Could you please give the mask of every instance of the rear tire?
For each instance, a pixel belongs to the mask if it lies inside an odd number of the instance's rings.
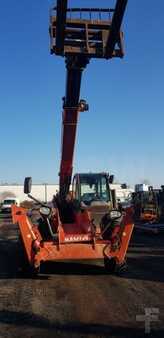
[[[19,242],[20,248],[18,264],[18,272],[22,275],[24,276],[33,278],[37,276],[40,272],[40,266],[36,268],[32,266],[31,267],[27,258],[23,242],[20,234],[19,238]]]

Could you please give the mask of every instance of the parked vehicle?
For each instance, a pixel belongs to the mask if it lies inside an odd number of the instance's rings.
[[[10,213],[11,211],[12,204],[13,205],[20,206],[20,203],[18,198],[12,197],[8,197],[4,199],[1,206],[1,212],[8,213],[6,212]]]
[[[140,223],[154,223],[159,222],[160,218],[159,207],[159,192],[155,191],[152,186],[149,186],[149,187],[148,191],[138,191],[132,194],[133,198],[133,202],[134,212],[135,221]]]

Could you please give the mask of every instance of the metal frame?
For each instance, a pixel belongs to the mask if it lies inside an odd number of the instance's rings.
[[[110,31],[108,36],[105,55],[107,58],[111,58],[113,54],[114,49],[116,44],[119,40],[120,34],[120,30],[123,18],[127,3],[128,0],[117,0],[117,1],[113,17]],[[122,42],[122,39],[121,40]],[[121,48],[122,50],[122,47]]]
[[[57,2],[56,15],[57,13],[56,20],[56,53],[58,54],[62,54],[64,50],[64,43],[65,31],[67,11],[67,0],[58,0]]]
[[[129,243],[134,226],[131,213],[127,212],[124,217],[123,222],[124,226],[119,235],[119,240],[118,238],[118,228],[109,241],[96,237],[93,231],[87,234],[76,233],[75,231],[67,233],[64,231],[65,227],[59,220],[58,227],[58,239],[53,241],[52,240],[44,241],[36,225],[32,224],[26,213],[28,211],[14,205],[12,207],[12,218],[14,224],[18,223],[23,246],[29,265],[33,268],[39,268],[41,263],[48,261],[61,261],[74,260],[72,261],[81,260],[94,260],[99,259],[104,260],[104,258],[114,258],[118,264],[123,263],[126,255]],[[66,224],[72,228],[76,230],[77,224]],[[119,241],[119,245],[115,246],[117,239]],[[89,214],[88,216],[88,226],[89,224]]]
[[[84,55],[90,58],[102,58],[123,57],[124,53],[123,46],[123,34],[120,30],[124,14],[128,0],[117,0],[115,9],[109,8],[67,8],[67,0],[57,0],[57,7],[52,8],[52,12],[50,26],[51,48],[51,53],[64,56],[73,55]],[[103,19],[104,13],[112,14],[112,19]],[[94,13],[99,13],[99,20],[93,20],[92,15]],[[79,14],[79,18],[73,17],[74,18],[68,17],[68,13]],[[89,18],[87,19],[82,17],[83,13],[88,13]]]

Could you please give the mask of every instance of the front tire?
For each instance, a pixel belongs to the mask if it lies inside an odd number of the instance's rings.
[[[104,259],[104,265],[106,272],[110,273],[108,274],[113,274],[115,273],[116,265],[116,260],[114,258],[110,258],[106,257]]]
[[[31,278],[35,278],[40,272],[40,266],[36,268],[37,267],[32,266],[31,267],[27,258],[24,246],[23,241],[20,235],[19,237],[19,250],[18,267],[18,273],[23,276]]]
[[[127,266],[126,261],[125,261],[121,263],[117,263],[115,259],[114,258],[110,258],[106,257],[104,259],[104,266],[106,271],[110,274],[114,274],[120,276],[127,270]]]
[[[116,275],[121,276],[127,271],[127,266],[128,268],[126,261],[121,262],[123,263],[116,264],[115,273]]]

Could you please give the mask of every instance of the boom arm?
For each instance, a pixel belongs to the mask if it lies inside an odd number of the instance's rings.
[[[57,6],[52,9],[52,14],[50,20],[50,28],[51,50],[52,54],[60,55],[66,58],[67,75],[66,88],[66,94],[64,100],[62,142],[62,150],[60,168],[60,196],[63,201],[68,193],[71,181],[74,150],[79,111],[82,111],[84,107],[79,102],[82,72],[91,58],[101,58],[110,59],[114,57],[118,57],[122,58],[124,54],[123,43],[123,34],[121,30],[121,25],[128,0],[117,0],[116,3],[115,9],[109,8],[68,8],[68,0],[57,0]]]
[[[66,95],[64,99],[63,112],[63,119],[62,142],[62,149],[60,169],[60,195],[63,200],[68,193],[71,181],[73,166],[73,159],[75,143],[76,134],[78,119],[79,112],[83,110],[83,108],[79,101],[81,84],[82,73],[84,69],[89,61],[87,57],[77,56],[69,56],[66,60],[67,73],[66,90]]]

